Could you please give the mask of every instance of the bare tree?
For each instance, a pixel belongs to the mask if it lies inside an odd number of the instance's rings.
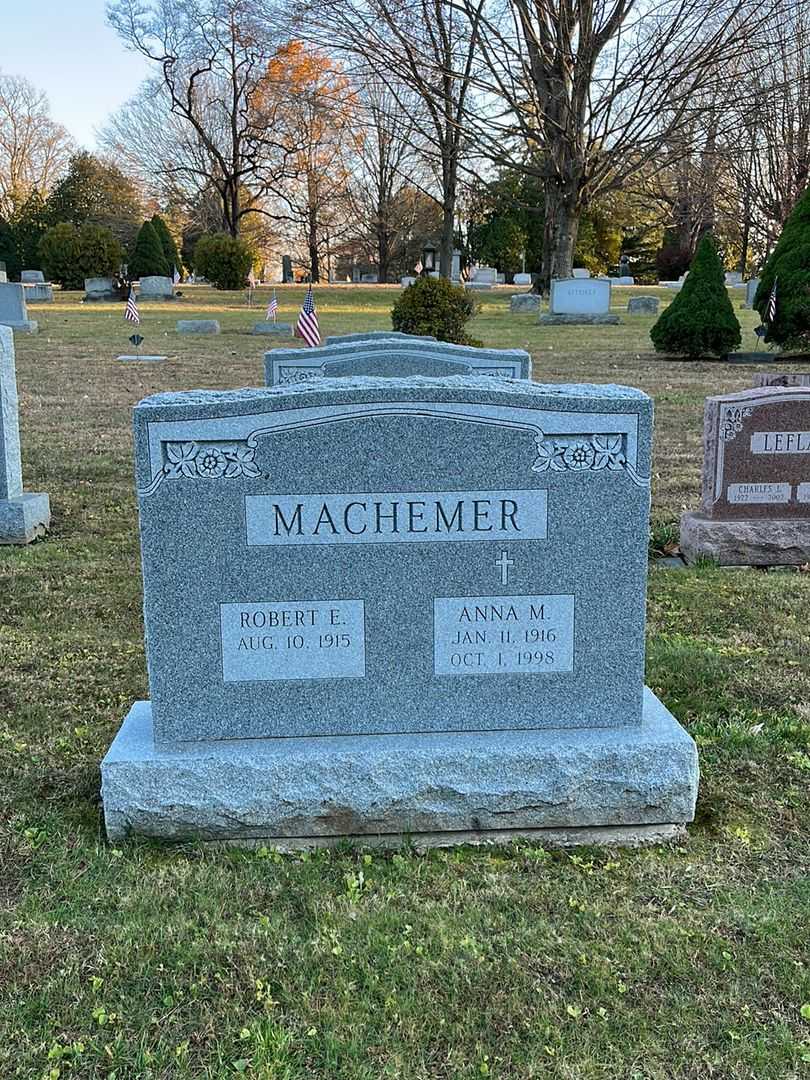
[[[310,0],[311,16],[298,32],[348,57],[347,68],[359,84],[373,77],[388,89],[393,112],[408,116],[412,124],[412,142],[428,159],[435,170],[434,195],[443,211],[440,244],[440,274],[450,278],[461,161],[467,147],[462,119],[470,109],[477,44],[477,25],[474,7],[485,0],[470,0],[470,10],[460,13],[444,0]]]
[[[354,160],[354,173],[350,182],[349,195],[358,240],[368,240],[378,267],[379,280],[384,283],[388,280],[393,259],[397,257],[413,228],[413,201],[404,197],[413,177],[419,177],[422,187],[425,183],[423,161],[414,148],[415,124],[410,112],[400,108],[397,99],[380,79],[371,75],[357,91],[358,113]]]
[[[254,105],[261,92],[274,39],[266,21],[257,17],[255,0],[115,0],[107,9],[109,22],[129,46],[159,66],[161,91],[153,84],[139,99],[139,116],[151,119],[150,130],[155,131],[155,112],[165,103],[173,119],[159,143],[160,170],[168,180],[200,190],[211,187],[220,194],[223,230],[238,236],[244,215],[260,212],[269,161],[277,162],[284,155],[265,114],[261,119]],[[137,118],[133,116],[114,120],[110,134],[121,144],[139,145],[133,137]],[[183,150],[180,158],[174,162],[166,151],[172,140]],[[147,148],[146,158],[157,156]]]
[[[479,36],[487,73],[480,85],[490,106],[485,113],[464,118],[481,149],[496,163],[524,170],[543,179],[545,198],[545,232],[542,280],[546,288],[551,278],[570,276],[580,214],[601,194],[621,188],[628,179],[654,162],[661,168],[683,150],[683,138],[711,98],[732,93],[731,61],[745,54],[754,68],[768,63],[759,34],[767,17],[766,6],[753,0],[531,0],[487,0],[483,15],[477,0],[447,0],[467,13]]]
[[[35,188],[44,197],[58,177],[64,172],[76,146],[66,129],[49,118],[48,97],[23,78],[0,74],[0,215],[8,217],[21,206]]]

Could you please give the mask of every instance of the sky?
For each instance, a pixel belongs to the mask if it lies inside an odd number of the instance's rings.
[[[52,118],[64,125],[80,144],[91,151],[95,146],[94,129],[103,125],[110,113],[121,107],[134,93],[148,73],[147,61],[126,50],[117,35],[105,24],[105,0],[0,0],[0,72],[7,75],[21,75],[48,94]]]

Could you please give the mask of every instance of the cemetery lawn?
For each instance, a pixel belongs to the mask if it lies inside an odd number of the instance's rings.
[[[156,390],[260,385],[265,340],[245,333],[264,313],[266,289],[250,313],[241,297],[196,287],[173,305],[142,305],[144,350],[171,356],[165,365],[124,365],[113,358],[129,349],[122,305],[81,306],[79,294],[58,294],[55,304],[31,307],[41,334],[16,338],[25,488],[49,493],[54,517],[52,535],[28,548],[0,548],[0,1078],[32,1080],[249,1077],[264,1080],[417,1080],[548,1077],[569,1080],[794,1080],[810,1067],[809,845],[810,811],[810,572],[652,568],[649,581],[647,682],[699,742],[702,773],[697,819],[686,842],[638,850],[585,849],[550,853],[527,841],[509,847],[389,853],[342,850],[284,857],[272,850],[106,843],[99,813],[99,763],[132,701],[147,696],[129,408]],[[652,547],[666,549],[683,509],[698,504],[703,398],[750,386],[755,368],[667,361],[650,352],[650,317],[624,315],[621,327],[537,327],[531,315],[508,316],[508,289],[486,294],[472,333],[489,345],[527,347],[534,353],[536,377],[557,381],[616,381],[640,387],[656,398]],[[320,288],[319,313],[324,334],[383,328],[398,288]],[[176,337],[174,321],[194,317],[219,318],[224,333],[214,338]],[[304,290],[279,288],[280,319],[292,322]],[[739,312],[751,350],[755,313]],[[615,289],[615,311],[624,311],[631,289]],[[670,299],[667,289],[634,290]]]

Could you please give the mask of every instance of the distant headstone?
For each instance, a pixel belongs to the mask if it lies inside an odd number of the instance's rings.
[[[746,284],[746,297],[744,307],[748,309],[753,308],[754,299],[761,279],[757,277],[749,280]]]
[[[461,250],[455,249],[452,254],[451,273],[451,281],[458,283],[461,277]]]
[[[20,278],[22,284],[44,284],[45,280],[44,273],[39,270],[22,270]]]
[[[585,268],[574,268],[572,271],[572,277],[576,279],[589,279],[591,275],[589,270]]]
[[[380,330],[328,336],[323,343],[327,346],[352,344],[383,340],[396,340],[400,343],[430,341],[437,341],[433,335],[413,335],[391,330]]]
[[[162,276],[147,276],[140,279],[139,286],[139,298],[145,300],[170,300],[174,299],[174,286],[171,278]]]
[[[28,320],[24,285],[17,283],[2,283],[0,287],[0,326],[6,326],[19,332],[36,333],[38,328],[37,321]]]
[[[743,286],[743,276],[741,272],[735,271],[733,272],[725,272],[725,282],[727,286],[734,287]]]
[[[291,324],[282,322],[263,321],[255,324],[252,333],[255,335],[264,335],[284,337],[293,337],[293,328]]]
[[[378,273],[369,272],[367,273],[362,273],[360,276],[360,282],[367,284],[378,284]]]
[[[7,283],[7,273],[3,268],[0,272],[0,284]]]
[[[112,278],[92,278],[84,280],[85,293],[84,302],[108,301],[116,299],[116,295],[115,284]]]
[[[25,295],[26,303],[52,303],[54,298],[52,283],[37,283],[35,284],[23,284]]]
[[[619,263],[619,277],[625,278],[631,276],[630,271],[630,261],[627,255],[623,254],[620,258]]]
[[[178,320],[176,324],[176,332],[180,334],[199,335],[215,335],[221,332],[220,323],[216,320]]]
[[[615,279],[610,279],[620,286],[633,286],[635,283],[635,279],[631,276],[627,275],[623,275]]]
[[[400,283],[402,288],[406,288],[412,285],[417,281],[416,277],[407,275],[401,277]]]
[[[810,388],[793,386],[756,389],[706,398],[705,408],[702,501],[701,511],[685,513],[682,518],[680,546],[689,563],[702,556],[712,558],[722,565],[792,565],[810,562]]]
[[[513,278],[513,283],[517,286],[528,286],[532,284],[532,275],[529,273],[516,273]]]
[[[274,845],[327,843],[341,837],[448,843],[526,834],[590,843],[672,837],[693,817],[698,779],[696,745],[643,682],[652,407],[649,397],[622,386],[555,386],[456,376],[448,379],[323,379],[276,389],[160,394],[138,403],[134,415],[146,641],[151,700],[135,702],[101,767],[106,832],[113,842],[135,833],[164,838],[265,839]]]
[[[265,354],[265,380],[268,387],[330,376],[362,376],[397,377],[417,375],[437,377],[475,374],[517,379],[531,379],[531,357],[523,350],[504,350],[477,348],[418,338],[399,339],[394,337],[309,348],[273,349]]]
[[[17,392],[13,332],[5,326],[0,326],[0,544],[26,544],[45,534],[50,524],[49,495],[41,493],[24,493],[22,481],[19,427],[18,396]]]
[[[544,325],[575,324],[616,324],[620,321],[618,315],[610,315],[611,283],[600,279],[558,279],[551,282],[549,313],[540,315],[538,322]]]
[[[285,254],[282,258],[282,283],[287,284],[294,283],[294,276],[292,266],[292,261],[291,256]]]
[[[536,312],[540,310],[540,294],[530,293],[513,294],[510,299],[510,311],[513,313],[530,312]]]
[[[659,298],[651,296],[632,297],[628,302],[628,314],[657,315],[659,310]]]
[[[758,388],[777,387],[791,387],[798,386],[805,387],[810,386],[810,373],[804,373],[794,372],[790,373],[768,372],[759,372],[754,375],[754,387]]]
[[[465,283],[466,288],[479,291],[488,291],[494,287],[497,283],[498,273],[496,269],[491,267],[482,266],[474,269],[471,275],[470,280]]]

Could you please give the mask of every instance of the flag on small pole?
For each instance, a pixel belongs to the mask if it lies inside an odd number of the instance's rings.
[[[266,313],[266,322],[271,320],[275,323],[277,318],[278,302],[276,292],[274,288]]]
[[[309,288],[296,324],[295,334],[303,339],[309,347],[317,347],[321,342],[319,324],[314,299],[312,284]]]
[[[247,293],[247,307],[253,307],[254,297],[254,292],[257,283],[252,266],[248,275],[247,286],[248,284]]]
[[[181,275],[176,265],[173,268],[173,282],[175,286],[181,282]]]
[[[136,325],[140,325],[140,317],[134,292],[134,290],[130,289],[125,311],[124,319]]]
[[[775,277],[773,287],[769,296],[765,318],[768,324],[772,324],[775,318],[776,313],[777,293],[777,288],[778,276]]]

